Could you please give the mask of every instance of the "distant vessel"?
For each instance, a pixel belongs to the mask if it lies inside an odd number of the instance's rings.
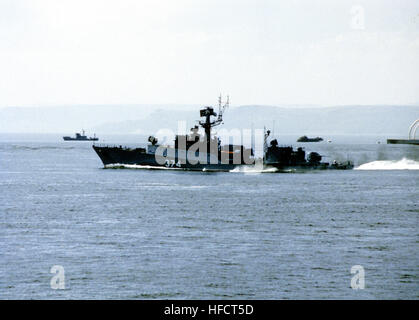
[[[304,135],[305,136],[300,137],[297,141],[298,142],[318,142],[323,141],[323,138],[319,137],[312,138],[308,138],[308,137]]]
[[[64,141],[97,141],[100,139],[95,135],[95,133],[93,137],[87,137],[84,130],[82,130],[82,134],[78,133],[75,133],[75,137],[65,136],[63,137]]]
[[[416,139],[416,132],[419,126],[419,119],[418,119],[413,122],[409,129],[408,139],[387,139],[387,144],[402,144],[419,145],[419,139]]]
[[[338,169],[342,170],[353,169],[354,165],[351,161],[341,162],[334,160],[331,164],[326,162],[321,162],[322,156],[316,152],[310,152],[306,160],[306,154],[302,147],[297,148],[296,152],[291,146],[278,146],[278,140],[274,139],[270,141],[270,145],[268,146],[267,140],[270,134],[269,130],[265,133],[264,150],[264,160],[263,158],[264,167],[274,167],[282,171],[316,169]]]

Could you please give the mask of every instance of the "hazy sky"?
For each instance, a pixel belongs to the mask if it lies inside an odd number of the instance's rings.
[[[215,103],[219,92],[229,93],[234,104],[307,104],[330,105],[353,104],[419,104],[419,1],[383,1],[345,1],[225,0],[169,0],[165,1],[91,0],[0,0],[0,106],[24,105],[150,103],[202,104]]]

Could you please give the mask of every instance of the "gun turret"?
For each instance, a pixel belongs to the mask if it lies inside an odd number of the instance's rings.
[[[158,143],[158,139],[153,136],[149,136],[148,140],[153,146],[157,144]]]

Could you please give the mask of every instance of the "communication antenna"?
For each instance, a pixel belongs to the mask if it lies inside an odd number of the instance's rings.
[[[275,120],[273,120],[272,135],[272,137],[275,137]]]
[[[205,130],[205,134],[209,139],[211,136],[211,129],[216,126],[222,124],[223,120],[223,115],[226,109],[228,108],[229,104],[229,96],[227,96],[227,100],[225,104],[223,106],[222,102],[222,98],[221,93],[218,100],[219,104],[219,113],[214,112],[214,108],[209,106],[205,107],[205,108],[200,110],[200,115],[201,117],[205,117],[205,121],[199,121],[199,125],[201,125]],[[210,116],[216,117],[216,119],[212,121]],[[210,139],[207,140],[210,141]]]
[[[256,155],[255,144],[255,135],[254,128],[254,124],[252,121],[251,128],[251,149],[253,153],[253,157],[254,156]]]
[[[266,127],[264,127],[264,143],[263,158],[265,162],[265,157],[268,147],[268,137],[269,137],[271,132],[270,130],[266,130]]]
[[[227,99],[224,105],[222,103],[222,97],[221,93],[218,100],[219,104],[219,111],[217,121],[216,121],[218,124],[222,122],[223,120],[222,118],[225,111],[229,106],[229,95],[227,95]]]

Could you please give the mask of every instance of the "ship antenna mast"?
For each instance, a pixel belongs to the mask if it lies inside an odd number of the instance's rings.
[[[222,97],[220,93],[219,100],[219,111],[217,121],[216,120],[217,125],[221,123],[222,123],[223,119],[222,118],[225,111],[229,106],[229,95],[227,95],[227,99],[225,104],[223,106],[222,103]]]
[[[208,106],[203,109],[200,110],[200,115],[201,117],[205,117],[205,121],[199,121],[199,123],[205,130],[205,134],[207,138],[208,148],[209,151],[211,136],[211,130],[212,128],[221,124],[223,120],[222,118],[224,113],[226,109],[229,105],[229,98],[227,95],[227,100],[225,104],[223,106],[222,101],[222,99],[221,94],[218,101],[219,103],[219,110],[218,114],[215,112],[213,107]],[[215,120],[211,121],[211,116],[215,117]]]

